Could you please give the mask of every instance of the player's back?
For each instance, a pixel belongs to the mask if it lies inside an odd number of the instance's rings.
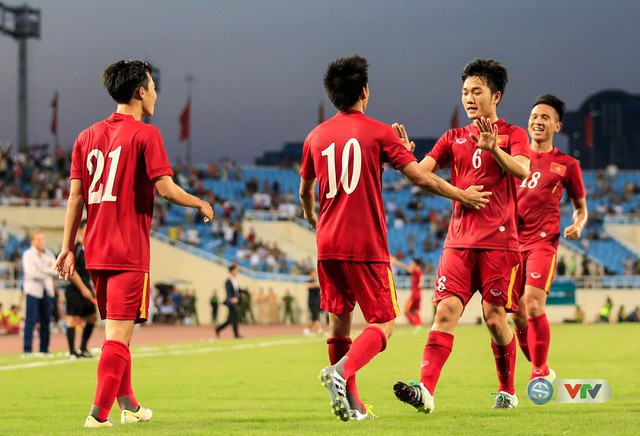
[[[87,269],[135,271],[149,271],[149,233],[153,210],[155,185],[153,179],[162,175],[172,174],[159,131],[155,127],[135,120],[132,116],[114,113],[111,117],[88,128],[79,135],[73,150],[71,179],[82,179],[84,197],[87,207],[87,226],[85,246]]]
[[[303,149],[303,164],[301,174],[304,179],[317,178],[318,183],[320,210],[317,231],[318,260],[333,259],[384,262],[389,262],[386,220],[382,196],[382,179],[383,164],[388,161],[397,169],[416,159],[403,146],[391,127],[366,116],[360,111],[350,110],[340,112],[332,118],[314,129],[308,136]]]

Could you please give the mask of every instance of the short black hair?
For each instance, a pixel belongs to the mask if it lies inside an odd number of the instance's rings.
[[[565,109],[565,103],[561,100],[555,96],[550,94],[543,94],[536,98],[532,108],[538,105],[543,104],[550,106],[555,109],[558,115],[560,123],[562,122]]]
[[[151,75],[153,68],[149,62],[141,60],[121,60],[112,64],[105,69],[102,75],[102,83],[106,88],[111,97],[118,103],[128,103],[133,97],[135,90],[141,87],[148,91],[149,78],[148,74]]]
[[[228,267],[228,271],[231,272],[238,269],[238,265],[234,263],[233,263]]]
[[[508,81],[507,71],[498,61],[492,60],[485,60],[475,59],[467,64],[464,68],[461,77],[463,82],[470,77],[479,77],[483,79],[494,95],[498,90],[503,95]]]
[[[368,63],[365,58],[356,54],[352,56],[344,57],[337,59],[329,64],[324,76],[324,86],[330,100],[335,107],[339,110],[346,110],[354,106],[358,100],[363,88],[367,86],[368,82]]]

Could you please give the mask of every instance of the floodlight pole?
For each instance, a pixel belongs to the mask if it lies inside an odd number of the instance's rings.
[[[0,32],[10,36],[18,41],[18,145],[20,149],[26,149],[28,145],[28,122],[27,118],[28,110],[27,106],[28,100],[28,90],[27,86],[28,80],[27,62],[28,58],[27,41],[28,38],[40,38],[40,10],[32,8],[26,5],[18,7],[9,7],[0,2]]]

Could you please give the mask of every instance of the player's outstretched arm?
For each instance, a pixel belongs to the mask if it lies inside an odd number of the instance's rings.
[[[471,186],[464,190],[459,189],[435,174],[428,172],[423,172],[418,164],[414,161],[400,168],[400,171],[415,185],[428,192],[453,200],[459,201],[466,207],[473,209],[477,209],[484,208],[489,201],[488,197],[492,194],[490,191],[481,191],[484,187],[480,185]]]
[[[398,267],[408,272],[410,274],[413,270],[410,265],[405,264],[401,262],[394,256],[390,256],[390,263],[394,266]]]
[[[200,214],[204,216],[204,222],[207,223],[212,219],[214,214],[211,204],[192,195],[183,190],[179,185],[175,184],[170,176],[162,176],[154,180],[154,182],[159,194],[168,201],[176,205],[195,208],[198,212]]]
[[[497,125],[491,123],[490,119],[482,117],[478,120],[475,120],[474,123],[479,130],[479,137],[472,133],[469,136],[476,144],[480,149],[485,150],[491,153],[501,167],[503,169],[513,176],[521,180],[526,179],[529,175],[530,161],[528,157],[519,155],[512,156],[503,150],[497,145],[498,129]]]
[[[73,276],[75,272],[75,255],[73,251],[77,232],[82,217],[84,206],[84,201],[82,183],[82,179],[72,179],[65,218],[63,238],[61,250],[55,264],[55,271],[60,279],[69,280],[69,277]]]
[[[572,198],[573,212],[573,220],[572,224],[566,227],[563,233],[566,239],[575,240],[579,239],[586,223],[588,218],[588,213],[586,199],[584,196],[582,199],[576,199]]]
[[[303,209],[304,215],[305,220],[312,226],[315,230],[317,226],[317,217],[315,211],[315,187],[316,179],[306,180],[301,178],[300,188],[299,190],[300,202]]]

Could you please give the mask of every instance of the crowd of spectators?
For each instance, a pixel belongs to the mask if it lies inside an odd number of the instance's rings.
[[[307,274],[313,266],[307,261],[297,263],[290,260],[276,244],[267,243],[251,230],[244,238],[242,224],[245,208],[277,212],[285,217],[299,217],[301,213],[296,197],[291,191],[284,192],[279,179],[264,180],[254,176],[245,177],[243,168],[227,158],[219,161],[190,167],[181,163],[174,168],[176,181],[188,191],[212,202],[217,216],[208,227],[202,224],[191,210],[172,219],[172,204],[158,198],[154,214],[153,226],[155,230],[165,231],[171,241],[180,241],[200,248],[250,268],[262,271]],[[4,143],[0,148],[0,204],[47,205],[63,205],[68,194],[70,161],[70,150],[47,145],[33,146],[21,151]],[[401,204],[392,195],[385,204],[390,228],[401,229],[407,225],[420,224],[421,232],[407,232],[400,247],[392,252],[399,259],[413,257],[417,254],[437,251],[441,248],[450,217],[450,208],[430,208],[428,197],[422,194],[404,178],[398,177],[383,184],[383,190],[390,193],[411,192],[407,202]],[[613,164],[595,174],[595,183],[587,184],[590,207],[590,219],[578,246],[588,253],[592,241],[604,241],[611,239],[602,226],[605,215],[621,215],[640,216],[637,197],[640,192],[640,182],[626,181],[621,191],[616,180],[620,174]],[[0,223],[0,261],[17,261],[28,242],[19,241],[9,245],[10,236],[6,223]],[[210,181],[230,181],[244,186],[236,195],[219,196],[211,186]],[[629,258],[624,261],[624,275],[640,275],[640,259]],[[587,258],[579,260],[577,270],[581,269],[598,276],[600,268]],[[566,200],[561,205],[563,217],[571,214],[571,204]]]

